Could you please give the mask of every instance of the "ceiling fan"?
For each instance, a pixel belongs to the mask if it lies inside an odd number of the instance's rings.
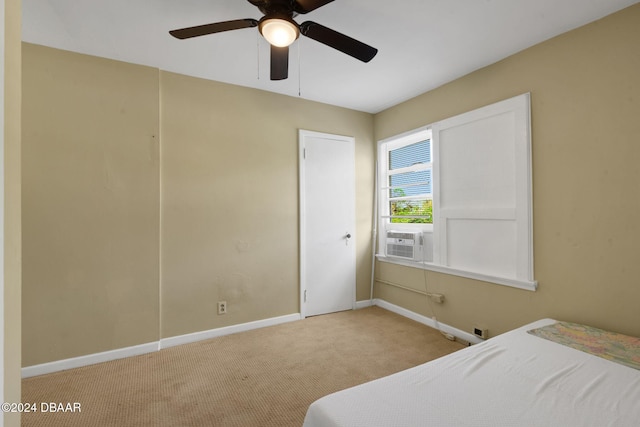
[[[257,26],[261,34],[270,44],[271,63],[270,70],[271,80],[282,80],[288,78],[289,47],[301,34],[342,52],[364,62],[368,62],[377,54],[378,50],[357,40],[314,22],[308,21],[298,24],[293,19],[299,14],[306,14],[335,0],[247,0],[258,8],[264,15],[259,21],[251,18],[233,20],[196,26],[168,31],[171,35],[179,39],[185,39],[232,30],[247,28]]]

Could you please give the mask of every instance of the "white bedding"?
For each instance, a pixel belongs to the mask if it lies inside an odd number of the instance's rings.
[[[302,427],[368,427],[387,426],[410,427],[414,426],[437,427],[588,427],[640,427],[640,371],[528,334],[528,330],[555,323],[550,319],[543,319],[441,358],[402,372],[323,397],[310,405]]]

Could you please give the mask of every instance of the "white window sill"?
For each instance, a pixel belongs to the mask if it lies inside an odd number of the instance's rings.
[[[538,283],[537,281],[526,281],[489,275],[468,271],[456,269],[427,262],[418,262],[391,257],[387,257],[383,255],[375,255],[378,261],[401,265],[433,271],[482,281],[531,291],[536,291]]]

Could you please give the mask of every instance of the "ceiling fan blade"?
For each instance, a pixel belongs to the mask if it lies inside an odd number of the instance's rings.
[[[288,78],[289,47],[278,47],[271,45],[271,59],[270,70],[271,80],[283,80]]]
[[[359,60],[365,62],[369,62],[377,54],[378,50],[357,40],[331,29],[311,21],[306,21],[300,25],[301,33],[306,36],[319,42],[338,50]]]
[[[168,31],[171,35],[179,39],[186,39],[226,31],[252,27],[256,27],[258,25],[258,21],[254,19],[241,19],[237,20],[233,20],[197,26]]]
[[[335,0],[298,0],[294,2],[294,11],[300,14],[305,14],[325,5]]]

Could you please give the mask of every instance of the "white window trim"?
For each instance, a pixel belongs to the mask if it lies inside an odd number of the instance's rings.
[[[518,277],[502,277],[446,266],[446,254],[442,254],[443,249],[442,234],[442,227],[430,225],[420,229],[424,232],[434,232],[434,262],[421,262],[388,257],[384,255],[384,233],[380,236],[376,258],[380,261],[439,272],[531,291],[536,291],[538,283],[533,278],[532,182],[531,159],[530,110],[530,94],[525,94],[501,102],[395,136],[379,141],[378,154],[382,151],[381,144],[387,144],[391,147],[425,139],[426,132],[431,131],[433,169],[434,225],[449,217],[463,217],[470,214],[473,218],[512,219],[518,217],[527,219],[518,221],[520,236],[525,236],[528,242],[526,249],[517,261]],[[443,123],[463,117],[470,118],[482,111],[493,111],[507,105],[515,105],[523,108],[518,119],[526,124],[526,134],[519,134],[520,141],[525,143],[516,147],[520,159],[526,159],[526,168],[517,172],[516,183],[518,190],[518,208],[486,209],[471,210],[467,209],[463,212],[452,209],[441,210],[438,204],[440,182],[438,174],[439,151],[438,130]],[[415,224],[394,224],[393,228],[399,230],[418,229]],[[379,178],[385,178],[385,167],[379,164]],[[383,212],[378,217],[379,222],[385,225]],[[380,229],[385,232],[384,225]]]
[[[423,141],[427,139],[432,140],[431,126],[425,126],[402,134],[379,141],[377,153],[381,153],[382,145],[386,146],[384,152],[384,156],[385,162],[388,157],[388,152],[400,147]],[[387,167],[380,159],[378,163],[378,171],[377,169],[379,187],[375,191],[379,191],[378,196],[378,200],[388,200],[391,198],[382,195],[388,187],[381,184],[386,181]],[[414,224],[398,223],[393,225],[394,230],[414,230],[418,229],[424,232],[433,232],[433,224]],[[379,212],[378,217],[379,224],[390,216],[389,208],[387,202],[382,206],[382,210],[378,207]],[[378,248],[380,253],[384,253],[384,242],[380,240]],[[427,166],[431,169],[433,174],[432,161]],[[431,150],[433,155],[433,147]]]

